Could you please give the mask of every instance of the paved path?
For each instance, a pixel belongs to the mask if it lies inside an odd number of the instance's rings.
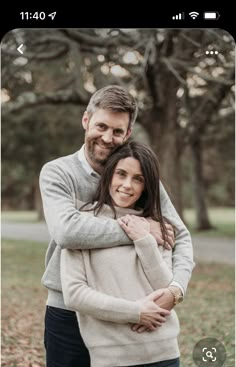
[[[40,242],[48,242],[49,240],[49,236],[46,224],[44,222],[30,223],[16,222],[12,222],[2,221],[1,224],[1,236],[2,238],[11,239],[30,240]]]
[[[203,235],[195,235],[191,238],[193,239],[194,257],[196,263],[200,261],[203,262],[213,262],[229,264],[235,264],[235,242],[233,239],[223,238],[208,238]],[[30,240],[40,242],[49,242],[49,236],[47,228],[45,222],[35,223],[18,223],[12,222],[2,221],[1,230],[2,235],[0,236],[3,238],[13,239]]]

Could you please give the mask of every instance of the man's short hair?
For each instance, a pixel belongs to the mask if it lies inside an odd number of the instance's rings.
[[[130,118],[129,119],[129,124],[128,128],[132,128],[132,127],[135,122],[138,112],[138,107],[137,103],[135,99],[127,90],[120,86],[116,85],[110,85],[100,89],[93,94],[86,109],[90,119],[96,110],[99,109],[109,110],[117,112],[125,112],[129,113]]]

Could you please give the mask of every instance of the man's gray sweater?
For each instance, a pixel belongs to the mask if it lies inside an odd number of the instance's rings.
[[[120,227],[116,220],[108,218],[101,218],[85,215],[76,208],[76,200],[87,202],[91,200],[96,190],[100,178],[87,174],[78,158],[78,152],[75,153],[52,161],[44,165],[40,174],[40,187],[45,217],[51,239],[47,250],[45,264],[46,268],[42,280],[43,285],[48,289],[48,297],[47,304],[58,308],[67,309],[64,303],[62,292],[60,273],[60,262],[61,250],[65,248],[70,249],[88,249],[112,247],[122,245],[132,244],[132,242]],[[192,244],[190,234],[177,213],[168,196],[163,186],[164,185],[160,185],[162,214],[176,229],[175,247],[173,253],[173,281],[177,281],[186,290],[194,266]]]

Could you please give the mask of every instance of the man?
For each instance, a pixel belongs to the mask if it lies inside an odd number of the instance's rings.
[[[79,151],[66,157],[59,158],[46,164],[42,169],[40,176],[40,186],[45,216],[51,239],[46,256],[46,269],[42,279],[44,286],[48,288],[48,295],[45,319],[45,343],[47,363],[47,367],[65,367],[90,366],[89,355],[80,335],[75,313],[67,309],[64,303],[61,289],[60,270],[60,254],[62,248],[75,249],[102,248],[132,243],[115,220],[93,217],[89,219],[75,208],[75,199],[87,202],[91,199],[97,187],[99,179],[104,163],[115,147],[125,142],[130,136],[137,114],[137,105],[133,97],[125,90],[118,86],[109,86],[99,90],[92,96],[82,119],[82,124],[85,131],[85,143]],[[176,227],[176,246],[173,258],[173,266],[174,278],[169,287],[151,294],[143,301],[139,324],[134,326],[134,330],[142,331],[147,327],[151,327],[155,314],[161,315],[162,307],[169,310],[180,301],[182,296],[186,291],[187,286],[194,265],[192,257],[192,246],[189,233],[176,212],[163,186],[161,186],[162,215]],[[155,237],[159,244],[163,244],[159,224],[151,220],[151,232]],[[167,225],[169,236],[169,243],[173,246],[173,233],[172,226]],[[132,318],[126,322],[134,322]]]

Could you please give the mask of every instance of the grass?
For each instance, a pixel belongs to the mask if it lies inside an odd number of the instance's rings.
[[[2,247],[2,363],[3,367],[45,367],[44,357],[43,336],[44,312],[45,308],[46,292],[41,285],[40,281],[44,267],[44,257],[47,245],[24,241],[8,241],[2,240]],[[181,353],[181,367],[195,366],[191,356],[195,344],[200,340],[207,337],[214,337],[224,344],[227,352],[227,358],[225,366],[234,366],[234,279],[234,267],[229,265],[209,264],[199,264],[194,270],[185,301],[176,308],[181,323],[181,333],[179,337],[179,342]]]
[[[46,294],[45,289],[41,286],[40,282],[44,266],[44,257],[46,249],[46,245],[24,241],[8,241],[2,240],[2,276],[1,280],[2,286],[2,353],[1,358],[2,366],[11,367],[41,367],[45,366],[44,358],[43,335],[43,328]]]
[[[196,230],[196,224],[195,213],[193,209],[184,209],[184,216],[187,226],[193,235],[194,234],[198,233],[205,236],[218,237],[222,237],[235,238],[235,212],[234,208],[224,207],[212,208],[208,209],[209,218],[211,223],[215,228],[210,230],[202,231],[201,232]]]
[[[35,211],[9,211],[5,210],[1,212],[1,216],[2,220],[16,222],[26,222],[30,223],[37,222],[38,220],[37,212]]]
[[[194,366],[192,358],[192,352],[196,343],[202,339],[209,338],[215,338],[222,343],[226,349],[227,357],[225,366],[235,366],[235,337],[234,332],[235,328],[234,323],[235,305],[234,296],[235,298],[234,288],[234,266],[217,264],[199,264],[194,270],[185,300],[181,305],[176,307],[177,312],[180,320],[181,330],[179,341],[182,356],[181,357],[182,362],[181,367]]]

